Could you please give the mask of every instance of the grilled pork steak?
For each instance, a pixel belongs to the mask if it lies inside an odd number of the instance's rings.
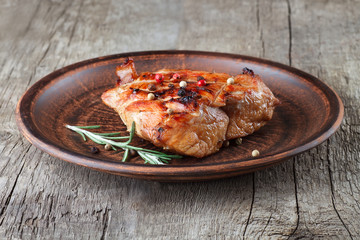
[[[116,87],[103,93],[102,98],[103,102],[117,112],[126,126],[130,129],[132,122],[135,122],[136,134],[141,137],[150,141],[155,145],[179,154],[188,155],[200,158],[218,151],[222,145],[223,141],[248,135],[265,125],[272,117],[275,106],[279,103],[270,90],[262,81],[259,76],[254,74],[250,69],[244,68],[243,73],[233,77],[224,73],[212,73],[201,71],[162,69],[156,72],[145,72],[138,75],[132,59],[128,59],[125,63],[115,68],[119,79]]]

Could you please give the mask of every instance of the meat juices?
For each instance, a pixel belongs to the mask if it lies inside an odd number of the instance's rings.
[[[128,59],[115,69],[119,79],[115,88],[108,90],[101,95],[104,103],[115,110],[120,116],[125,125],[130,129],[133,121],[135,124],[136,134],[157,146],[176,153],[200,158],[218,151],[222,145],[223,141],[246,136],[256,131],[272,118],[275,106],[279,103],[270,90],[256,74],[250,69],[244,68],[242,74],[233,77],[225,73],[213,73],[201,71],[163,69],[156,72],[147,72],[137,75],[134,63],[132,59]]]

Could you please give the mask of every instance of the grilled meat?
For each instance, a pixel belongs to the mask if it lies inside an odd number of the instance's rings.
[[[104,103],[115,110],[129,129],[134,121],[137,135],[151,142],[155,145],[179,154],[188,155],[200,158],[218,151],[225,140],[246,136],[257,130],[272,118],[273,111],[278,101],[258,76],[249,69],[244,69],[243,73],[238,75],[233,78],[229,75],[224,73],[212,73],[201,71],[163,69],[156,72],[145,72],[137,75],[133,60],[129,59],[115,69],[119,79],[116,87],[103,93],[102,98]]]

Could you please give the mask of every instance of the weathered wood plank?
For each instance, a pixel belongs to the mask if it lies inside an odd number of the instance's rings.
[[[359,43],[360,2],[356,1],[263,1],[130,1],[122,2],[85,0],[81,1],[34,1],[30,2],[0,1],[0,145],[0,238],[41,239],[102,239],[125,238],[147,239],[252,238],[351,238],[356,239],[360,237],[360,183],[359,144],[360,88],[358,78],[360,74]],[[20,96],[28,87],[43,76],[62,66],[89,58],[122,52],[158,49],[187,49],[228,52],[262,57],[294,66],[317,76],[333,87],[341,96],[345,105],[345,118],[340,130],[331,138],[320,146],[284,163],[266,170],[234,178],[209,182],[172,184],[141,181],[109,175],[66,163],[41,152],[29,144],[16,129],[13,112]]]

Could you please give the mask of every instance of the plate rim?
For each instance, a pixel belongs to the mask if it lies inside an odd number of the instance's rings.
[[[232,173],[253,168],[269,166],[304,152],[322,143],[335,133],[341,124],[344,114],[344,107],[341,98],[329,85],[312,75],[296,68],[266,59],[231,53],[185,50],[161,50],[159,51],[145,51],[129,52],[103,56],[85,60],[68,65],[54,71],[41,78],[26,90],[18,101],[15,112],[16,123],[21,133],[31,144],[50,155],[68,162],[94,169],[124,176],[142,178],[141,176],[148,177],[171,177],[176,179],[182,176],[191,177],[199,176],[199,173],[204,178],[218,174],[222,175],[227,172]],[[158,165],[112,162],[93,158],[73,152],[55,145],[46,142],[34,135],[29,126],[31,119],[26,118],[23,110],[26,99],[36,95],[36,89],[43,87],[58,77],[73,70],[93,64],[125,57],[130,56],[134,56],[155,55],[173,55],[178,54],[197,55],[240,59],[256,63],[261,63],[282,69],[289,73],[294,74],[319,87],[328,100],[329,95],[324,93],[324,88],[331,93],[336,101],[336,105],[330,105],[330,109],[336,107],[337,111],[336,118],[331,119],[330,125],[327,130],[316,135],[314,139],[300,146],[292,148],[286,151],[271,155],[254,158],[248,158],[240,160],[234,160],[227,162],[211,163],[191,165]],[[31,113],[30,108],[27,113]],[[146,171],[148,168],[151,172]],[[171,173],[168,172],[171,168]],[[28,100],[27,104],[30,104]]]

